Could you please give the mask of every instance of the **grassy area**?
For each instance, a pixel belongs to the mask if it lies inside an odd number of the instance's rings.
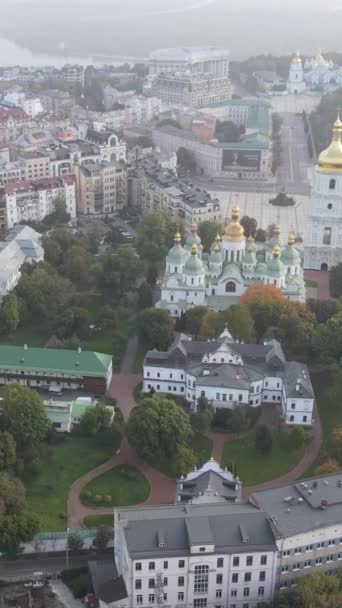
[[[305,286],[309,288],[314,288],[318,286],[318,282],[310,279],[305,279]]]
[[[323,430],[323,439],[321,449],[318,457],[315,463],[306,471],[305,476],[313,474],[316,467],[323,461],[334,457],[332,450],[332,432],[337,428],[342,427],[342,374],[332,368],[324,371],[316,372],[311,372],[311,377],[314,388]]]
[[[85,528],[92,530],[96,529],[101,526],[107,526],[112,528],[114,524],[113,519],[113,515],[101,515],[99,516],[89,516],[84,519],[83,524]]]
[[[194,436],[191,447],[195,454],[198,467],[203,464],[210,459],[212,447],[212,441],[207,438],[199,433],[196,433]],[[174,478],[179,477],[180,473],[178,469],[177,464],[174,460],[169,459],[161,460],[150,464],[169,477]]]
[[[272,480],[288,472],[300,461],[304,454],[305,446],[293,450],[288,448],[287,435],[277,431],[273,431],[273,446],[271,455],[266,457],[261,455],[256,451],[254,443],[255,433],[251,433],[243,439],[225,443],[222,465],[228,467],[236,463],[238,474],[244,485],[252,485]]]
[[[113,454],[113,448],[99,443],[95,439],[75,436],[67,436],[65,442],[57,445],[48,446],[42,465],[42,470],[29,476],[25,476],[23,480],[27,491],[28,507],[40,518],[40,531],[57,531],[66,529],[66,515],[68,491],[72,483],[88,471],[110,458]]]
[[[110,506],[117,507],[133,505],[145,502],[149,496],[150,490],[150,486],[147,480],[134,466],[128,465],[120,465],[105,473],[88,484],[81,490],[81,500],[84,505],[89,506],[97,506],[101,507]]]

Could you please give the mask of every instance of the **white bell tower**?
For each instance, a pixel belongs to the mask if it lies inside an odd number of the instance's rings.
[[[293,58],[290,67],[289,73],[289,77],[287,83],[287,89],[290,94],[299,94],[305,92],[306,85],[304,79],[304,75],[302,62],[300,57],[298,53],[296,53]]]

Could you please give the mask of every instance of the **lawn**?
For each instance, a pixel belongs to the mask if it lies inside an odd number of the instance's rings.
[[[229,468],[236,463],[238,475],[244,485],[253,485],[269,481],[278,477],[288,472],[300,461],[304,454],[305,446],[293,450],[288,448],[286,438],[286,434],[274,430],[272,453],[268,456],[263,456],[258,453],[255,448],[254,441],[255,434],[252,432],[243,439],[230,442],[225,442],[222,465]]]
[[[30,476],[25,476],[23,480],[27,491],[28,505],[29,509],[36,513],[40,520],[40,531],[57,531],[66,529],[67,522],[67,501],[68,491],[72,483],[88,471],[110,458],[113,454],[113,447],[102,445],[94,439],[75,436],[67,436],[64,443],[48,446],[43,461],[41,472],[36,472]]]
[[[102,515],[98,516],[89,516],[84,519],[83,523],[85,528],[92,530],[96,529],[101,526],[107,526],[111,528],[112,528],[114,524],[113,519],[113,515]]]
[[[83,504],[87,506],[110,507],[119,507],[133,505],[145,502],[149,496],[150,490],[150,486],[147,480],[134,466],[128,465],[121,465],[114,468],[92,481],[83,488],[81,492],[81,500]]]
[[[190,447],[194,451],[196,458],[197,466],[201,466],[210,459],[212,448],[212,441],[199,433],[195,433],[192,443]],[[158,461],[150,464],[169,477],[174,478],[179,478],[180,473],[177,469],[176,462],[168,458],[168,459]]]

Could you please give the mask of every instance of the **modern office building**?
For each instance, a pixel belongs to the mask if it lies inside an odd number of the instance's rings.
[[[189,71],[193,73],[200,73],[207,72],[221,77],[228,78],[229,72],[229,52],[226,48],[213,46],[205,47],[196,46],[194,47],[166,48],[155,50],[150,54],[149,63],[149,71],[152,76],[160,74]]]
[[[164,104],[171,106],[175,105],[186,106],[204,106],[211,103],[222,102],[231,98],[232,94],[231,83],[229,79],[225,77],[207,73],[196,74],[192,73],[175,73],[171,74],[160,74],[155,77],[152,82],[152,92],[154,96],[161,99]]]

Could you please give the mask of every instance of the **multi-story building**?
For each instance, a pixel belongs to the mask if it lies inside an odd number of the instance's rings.
[[[231,121],[239,127],[243,127],[247,133],[251,131],[257,131],[266,135],[270,135],[272,130],[271,109],[271,103],[267,100],[260,98],[246,98],[242,99],[233,99],[222,102],[213,103],[201,108],[200,111],[206,114],[214,117],[221,121]]]
[[[242,489],[242,484],[236,473],[229,471],[227,467],[223,468],[212,458],[199,468],[196,467],[186,475],[182,475],[177,482],[175,502],[180,503],[203,504],[210,502],[222,502],[235,503],[241,501]]]
[[[4,186],[10,183],[18,181],[24,179],[26,175],[24,166],[20,162],[16,161],[17,162],[12,162],[5,160],[0,160],[0,186]]]
[[[0,106],[0,142],[5,144],[13,141],[17,137],[26,131],[30,125],[30,118],[24,111],[22,108],[2,106]]]
[[[165,393],[184,397],[196,412],[198,400],[205,396],[214,409],[236,407],[243,405],[258,407],[265,403],[273,404],[279,410],[279,414],[286,424],[311,425],[314,401],[314,394],[308,370],[304,364],[291,361],[287,362],[280,343],[274,339],[264,344],[242,344],[233,340],[227,328],[216,341],[195,341],[184,335],[178,336],[167,352],[148,351],[144,360],[143,389],[146,394],[152,390],[158,393]]]
[[[195,106],[204,106],[211,103],[224,101],[232,97],[231,83],[228,78],[207,73],[198,74],[184,73],[176,73],[174,74],[161,74],[155,77],[152,82],[152,91],[154,96],[160,98],[162,102],[168,105]]]
[[[106,214],[115,213],[124,208],[127,204],[127,173],[125,168],[122,164],[114,162],[86,163],[76,169],[76,178],[78,186],[78,212],[85,214]]]
[[[9,293],[18,284],[21,274],[21,267],[26,262],[30,263],[44,260],[44,250],[41,245],[41,235],[28,226],[17,225],[9,233],[5,241],[0,243],[0,299]]]
[[[316,167],[311,172],[312,189],[311,194],[311,203],[307,223],[306,235],[304,242],[304,267],[308,269],[321,270],[329,270],[342,261],[342,144],[341,140],[342,130],[342,123],[338,117],[333,126],[333,133],[332,140],[328,148],[320,153]]]
[[[31,180],[23,180],[9,184],[0,189],[0,204],[5,212],[6,227],[9,229],[15,225],[23,221],[42,221],[46,216],[54,211],[56,200],[63,200],[65,203],[66,211],[72,219],[76,218],[76,198],[75,181],[74,176],[66,176],[62,178],[46,178]]]
[[[80,65],[75,64],[71,65],[72,64],[65,64],[62,68],[59,74],[60,79],[64,80],[68,82],[73,82],[82,83],[84,76],[84,67]]]
[[[101,132],[88,128],[86,135],[86,140],[90,143],[95,145],[99,148],[101,161],[109,162],[116,161],[126,161],[126,143],[124,140],[120,139],[118,135],[112,131],[107,131]]]
[[[39,97],[28,96],[25,92],[21,91],[9,91],[4,98],[4,102],[22,108],[27,115],[31,118],[34,118],[43,111],[43,108]]]
[[[60,113],[70,109],[70,108],[75,102],[71,95],[67,91],[53,90],[46,90],[41,93],[40,98],[43,108],[47,112]]]
[[[50,160],[48,152],[44,150],[37,150],[31,151],[26,151],[20,152],[19,150],[16,154],[16,158],[18,159],[17,164],[20,164],[24,171],[24,178],[28,180],[34,179],[38,179],[47,178],[50,176]]]
[[[150,54],[149,63],[149,71],[152,76],[166,73],[183,72],[190,71],[193,73],[199,73],[208,72],[221,77],[228,78],[229,72],[229,52],[226,48],[220,47],[200,47],[163,48],[154,51]]]
[[[18,79],[20,74],[20,68],[17,66],[8,66],[4,67],[0,67],[0,81],[11,82],[9,81],[14,81]]]
[[[244,137],[240,142],[220,142],[216,139],[209,142],[204,141],[194,133],[173,126],[165,125],[153,130],[152,135],[154,144],[159,147],[161,151],[169,154],[176,152],[182,147],[193,152],[195,158],[197,170],[199,173],[213,177],[228,177],[232,179],[249,179],[254,180],[259,179],[263,180],[268,179],[271,175],[272,150],[270,137],[259,133]]]
[[[204,221],[215,221],[220,222],[222,218],[221,205],[218,199],[213,199],[208,192],[192,184],[189,180],[178,178],[175,173],[167,169],[163,169],[156,161],[146,158],[139,162],[139,166],[136,178],[138,182],[134,199],[129,203],[140,208],[143,214],[149,213],[155,210],[165,210],[173,220],[182,224],[186,230],[190,230],[191,226],[194,222],[198,224]]]

